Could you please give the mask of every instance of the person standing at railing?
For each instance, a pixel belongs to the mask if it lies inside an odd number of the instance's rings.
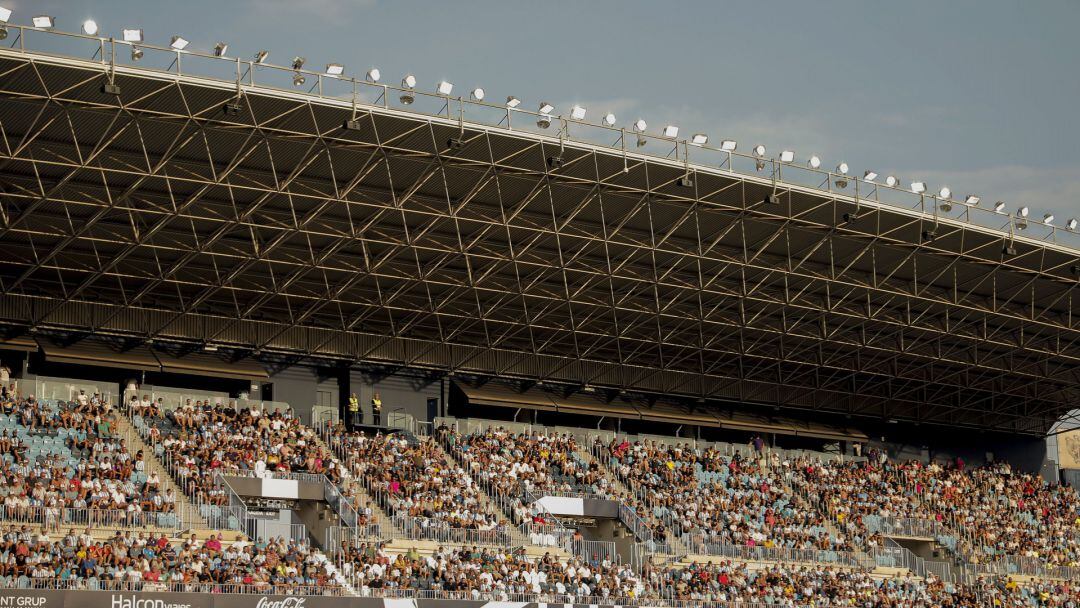
[[[371,404],[373,420],[373,424],[376,426],[380,425],[382,421],[382,401],[378,392],[375,392],[371,400]]]
[[[349,416],[349,425],[354,428],[360,424],[360,406],[358,397],[356,393],[352,393],[349,398],[348,404]]]

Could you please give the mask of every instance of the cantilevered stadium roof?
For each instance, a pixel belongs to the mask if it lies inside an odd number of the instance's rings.
[[[619,128],[586,142],[588,126],[557,117],[549,130],[530,128],[536,117],[491,106],[492,124],[466,116],[464,101],[427,96],[404,108],[392,86],[352,93],[358,84],[309,73],[303,90],[278,88],[272,67],[225,59],[227,69],[189,74],[198,57],[172,52],[179,64],[160,68],[62,56],[27,46],[0,50],[0,248],[0,321],[9,340],[32,332],[72,340],[85,335],[109,336],[133,347],[150,342],[216,346],[238,358],[282,355],[348,364],[364,362],[683,396],[704,405],[718,401],[1039,434],[1080,398],[1080,322],[1072,315],[1080,255],[1053,231],[1016,233],[1010,217],[966,222],[976,210],[958,205],[950,213],[921,196],[912,210],[882,200],[890,193],[863,181],[817,172],[801,183],[793,167],[720,153],[654,137],[641,149]]]

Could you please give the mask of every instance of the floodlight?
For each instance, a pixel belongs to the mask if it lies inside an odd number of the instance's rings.
[[[699,133],[692,135],[691,142],[692,144],[702,146],[700,145],[705,145],[708,141],[708,135]]]
[[[554,110],[554,106],[548,102],[540,102],[538,109],[541,114],[550,114]]]
[[[638,119],[633,125],[635,131],[639,133],[644,132],[647,128],[647,122],[643,119]]]
[[[972,206],[977,206],[980,201],[980,196],[968,194],[965,198],[965,204]]]
[[[83,22],[82,27],[82,31],[86,34],[92,36],[96,35],[99,30],[98,24],[92,19],[88,19]]]
[[[506,100],[506,106],[509,108],[515,108],[519,106],[522,100],[514,96],[508,96]]]
[[[1051,213],[1046,213],[1043,217],[1043,223],[1048,225],[1052,223],[1055,218],[1055,216]]]
[[[53,28],[55,24],[55,20],[52,16],[44,15],[33,16],[32,21],[34,27],[45,29],[49,29]]]
[[[1015,222],[1016,229],[1021,231],[1027,229],[1028,225],[1026,218],[1018,217]]]
[[[674,138],[678,136],[679,128],[673,125],[666,125],[663,130],[663,134],[665,137]]]
[[[254,56],[254,61],[256,64],[260,64],[264,63],[268,56],[270,51],[264,50],[259,50]]]
[[[293,58],[292,65],[293,70],[300,70],[307,60],[303,57],[298,56]]]
[[[847,175],[849,171],[849,167],[846,162],[842,162],[837,165],[835,171],[842,175]]]
[[[721,150],[731,152],[737,150],[737,142],[734,140],[722,140],[720,147]]]
[[[899,178],[892,175],[886,176],[885,184],[889,187],[897,187],[899,183]]]
[[[1021,217],[1026,218],[1029,214],[1029,209],[1027,206],[1023,206],[1018,209],[1016,213],[1017,217]]]
[[[228,47],[228,44],[224,42],[218,42],[214,48],[214,55],[218,57],[223,57],[227,51]]]
[[[342,75],[344,71],[344,67],[343,64],[334,63],[326,64],[325,72],[328,76],[337,77]]]
[[[294,86],[303,86],[306,82],[306,78],[303,74],[299,72],[295,72],[293,76],[292,81]]]
[[[864,180],[869,182],[873,182],[877,179],[878,175],[877,173],[871,170],[865,170],[864,173]]]
[[[925,182],[913,182],[909,185],[912,192],[920,194],[924,193],[926,190],[926,186]]]
[[[760,158],[765,156],[766,152],[766,146],[759,144],[754,147],[753,150],[754,155]]]
[[[780,159],[781,162],[788,162],[788,163],[793,161],[795,155],[793,151],[789,150],[785,150],[781,152]]]
[[[949,213],[952,209],[952,203],[949,199],[945,199],[939,201],[937,205],[938,210],[944,213]]]
[[[1079,221],[1075,218],[1071,218],[1065,223],[1065,228],[1070,231],[1076,230]]]
[[[811,168],[816,169],[820,168],[821,164],[821,161],[819,157],[813,154],[809,159],[808,164]]]
[[[587,109],[579,105],[574,105],[571,109],[571,118],[575,120],[582,120],[586,117]]]
[[[471,91],[470,95],[473,100],[478,101],[482,101],[485,96],[485,92],[483,88],[477,87]]]
[[[0,7],[0,23],[7,23],[9,20],[12,13],[10,9],[4,7]]]
[[[945,199],[950,199],[952,194],[951,190],[948,186],[944,186],[940,189],[938,194],[940,198]]]
[[[453,89],[453,84],[447,81],[443,80],[438,83],[436,88],[436,92],[441,95],[445,96],[449,96]]]
[[[366,75],[366,79],[370,82],[375,83],[379,82],[381,75],[381,71],[377,68],[372,68],[367,71]]]
[[[8,31],[6,27],[4,25],[0,24],[0,40],[5,40],[8,36]]]
[[[173,35],[170,41],[170,47],[175,50],[180,51],[185,49],[188,45],[189,41],[178,35]]]
[[[122,29],[122,35],[124,42],[138,43],[143,42],[144,34],[143,30],[141,29]]]
[[[400,102],[404,105],[410,105],[415,101],[415,97],[413,93],[413,90],[416,85],[416,79],[413,75],[409,74],[402,79],[401,85],[406,89],[399,97]]]
[[[1006,207],[1006,203],[1003,201],[997,201],[994,205],[994,212],[998,213],[1002,213]]]
[[[551,116],[548,114],[541,114],[538,118],[536,123],[539,128],[546,129],[550,127],[551,121]]]
[[[139,61],[144,56],[144,52],[141,48],[136,46],[132,46],[131,51],[131,61]]]
[[[603,123],[607,126],[614,126],[616,122],[616,115],[613,113],[607,113],[603,119]]]

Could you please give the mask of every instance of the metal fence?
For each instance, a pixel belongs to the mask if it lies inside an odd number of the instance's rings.
[[[862,567],[867,565],[865,559],[860,559],[859,553],[813,549],[802,549],[779,547],[747,546],[695,540],[685,535],[682,540],[692,554],[716,556],[746,561],[759,561],[801,563],[823,563],[851,567]]]

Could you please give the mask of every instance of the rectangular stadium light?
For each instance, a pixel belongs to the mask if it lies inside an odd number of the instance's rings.
[[[708,141],[708,135],[699,133],[692,135],[691,142],[692,144],[701,146],[705,145]]]
[[[44,15],[33,16],[32,21],[33,25],[38,28],[47,29],[54,27],[54,19],[52,16]]]
[[[981,200],[979,196],[975,195],[967,195],[965,198],[965,204],[972,206],[977,206]]]
[[[122,35],[124,42],[139,43],[143,42],[144,33],[142,29],[122,29]]]
[[[912,192],[920,194],[925,192],[927,188],[925,182],[912,182],[910,186]]]
[[[872,182],[878,177],[877,173],[871,170],[866,170],[864,173],[864,181]]]
[[[575,120],[582,120],[585,118],[587,110],[583,107],[579,105],[574,105],[571,110],[571,117]]]
[[[731,152],[737,150],[737,142],[734,140],[723,140],[720,147],[722,151],[726,151]]]
[[[793,161],[794,157],[794,152],[790,150],[785,150],[781,152],[780,159],[781,162],[789,163]]]
[[[12,11],[5,7],[0,6],[0,23],[7,23],[11,17]]]
[[[673,125],[669,125],[664,127],[663,132],[662,132],[664,136],[670,138],[674,138],[678,136],[679,128]]]
[[[170,43],[171,48],[178,51],[183,50],[189,45],[189,41],[180,36],[172,36]]]
[[[326,73],[327,75],[336,77],[342,75],[344,71],[344,67],[342,64],[333,63],[326,65]]]
[[[541,114],[549,114],[554,110],[554,106],[548,102],[541,102],[541,103],[538,109]]]

